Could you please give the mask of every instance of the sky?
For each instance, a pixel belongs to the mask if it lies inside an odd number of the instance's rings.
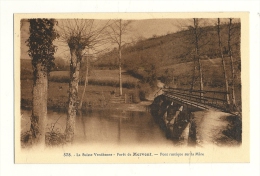
[[[130,20],[133,22],[131,22],[129,27],[130,29],[128,33],[123,36],[123,40],[127,42],[131,42],[136,41],[141,38],[144,39],[150,38],[156,35],[157,36],[165,35],[167,34],[176,32],[188,26],[188,25],[192,25],[192,19],[169,19],[165,18],[163,19],[158,19],[136,20]],[[21,31],[21,59],[30,59],[30,58],[27,53],[28,49],[25,42],[28,39],[29,35],[29,24],[28,22],[24,20],[22,24],[20,29]],[[66,43],[62,42],[59,38],[58,40],[54,41],[54,43],[58,48],[55,54],[55,57],[60,57],[64,59],[68,60],[70,56],[69,49]],[[117,46],[114,44],[109,44],[98,49],[101,50],[105,49],[110,50]],[[107,20],[94,20],[94,22],[97,26],[100,25],[105,24],[103,23]],[[209,24],[213,26],[216,20],[208,19],[203,19]]]
[[[164,35],[168,33],[173,33],[177,31],[179,29],[175,26],[176,20],[174,19],[159,19],[153,20],[155,19],[150,19],[148,20],[133,20],[130,25],[130,32],[129,32],[124,36],[126,41],[129,42],[135,41],[139,39],[140,38],[149,38],[155,35],[157,36]],[[29,35],[29,23],[27,22],[23,22],[23,24],[21,27],[21,59],[30,59],[27,53],[28,49],[25,42],[28,39]],[[55,45],[58,46],[58,49],[54,56],[67,57],[69,53],[66,44],[59,41],[54,41]],[[110,45],[110,49],[111,49],[116,46],[114,45]],[[95,23],[99,23],[98,21]]]

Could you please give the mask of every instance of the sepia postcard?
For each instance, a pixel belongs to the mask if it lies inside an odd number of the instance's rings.
[[[102,13],[48,14],[14,14],[15,92],[15,163],[178,163],[244,163],[250,161],[250,150],[249,131],[250,127],[249,100],[249,12],[231,12],[211,13]]]

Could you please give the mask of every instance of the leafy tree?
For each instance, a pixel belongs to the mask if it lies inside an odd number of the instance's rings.
[[[30,27],[29,26],[30,35],[28,40],[26,41],[29,48],[28,53],[32,59],[33,75],[33,106],[31,120],[31,125],[30,130],[33,142],[36,143],[44,143],[45,139],[45,124],[47,113],[47,98],[48,78],[48,74],[54,65],[54,55],[56,47],[52,42],[59,36],[54,27],[56,22],[55,19],[29,19]]]

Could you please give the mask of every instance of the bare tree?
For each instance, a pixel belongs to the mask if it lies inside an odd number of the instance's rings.
[[[192,83],[191,90],[193,90],[194,86],[195,79],[195,75],[196,67],[198,67],[199,73],[200,86],[200,90],[203,91],[203,80],[202,67],[200,57],[200,49],[199,42],[201,34],[202,33],[199,24],[199,19],[195,18],[193,18],[193,24],[194,40],[195,38],[194,43],[195,50],[194,61],[194,70]],[[201,91],[200,96],[203,97],[203,93]]]
[[[200,51],[211,42],[211,36],[210,36],[207,28],[206,28],[209,24],[207,20],[208,19],[202,19],[194,18],[192,19],[187,19],[177,20],[177,24],[174,26],[176,27],[180,30],[181,34],[181,38],[182,42],[180,47],[186,48],[185,52],[182,55],[182,57],[192,57],[193,63],[193,69],[191,85],[190,89],[192,90],[195,88],[195,84],[199,81],[199,88],[201,92],[200,96],[203,97],[204,82],[203,81],[203,70],[201,60],[201,56],[204,54]]]
[[[75,119],[77,110],[78,102],[78,90],[79,74],[80,66],[85,49],[91,48],[92,49],[101,45],[104,40],[104,30],[107,26],[107,22],[99,27],[94,24],[94,20],[90,19],[71,19],[69,20],[61,20],[60,27],[61,38],[63,42],[67,43],[70,50],[71,59],[70,60],[70,72],[69,95],[69,101],[67,118],[66,127],[65,131],[66,141],[72,142],[74,137],[75,123]]]
[[[236,111],[237,109],[236,104],[235,91],[234,84],[235,74],[234,63],[231,44],[231,39],[232,35],[231,37],[232,23],[232,18],[229,19],[229,23],[228,27],[229,25],[228,36],[228,50],[229,56],[231,63],[232,80],[231,82],[232,94],[232,105],[233,111]]]
[[[109,26],[108,34],[112,43],[117,44],[118,48],[118,56],[119,74],[119,89],[120,95],[121,97],[123,93],[122,90],[122,77],[121,73],[122,61],[122,46],[127,43],[126,42],[122,37],[129,31],[129,23],[130,25],[131,21],[124,21],[122,19],[116,20]]]
[[[82,95],[81,100],[78,107],[79,110],[82,109],[83,100],[85,95],[86,87],[88,85],[88,81],[89,67],[89,48],[87,53],[86,60],[86,69],[85,78],[84,87]]]
[[[222,64],[223,72],[225,83],[226,99],[227,102],[226,102],[229,109],[230,105],[229,92],[228,79],[226,71],[226,66],[223,53],[222,46],[223,48],[221,38],[221,33],[220,18],[218,18],[217,28],[218,38],[219,50],[222,60]]]

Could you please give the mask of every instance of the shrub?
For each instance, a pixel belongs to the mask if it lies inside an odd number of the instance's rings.
[[[147,83],[146,83],[144,84],[139,85],[139,92],[138,90],[139,94],[139,99],[142,101],[144,101],[148,99],[146,97],[150,94],[152,87]]]
[[[56,121],[55,123],[52,123],[48,129],[48,130],[45,135],[45,143],[46,145],[51,147],[56,146],[61,146],[65,144],[66,144],[65,135],[62,133],[60,128],[55,127],[55,126],[60,118],[60,116]]]

